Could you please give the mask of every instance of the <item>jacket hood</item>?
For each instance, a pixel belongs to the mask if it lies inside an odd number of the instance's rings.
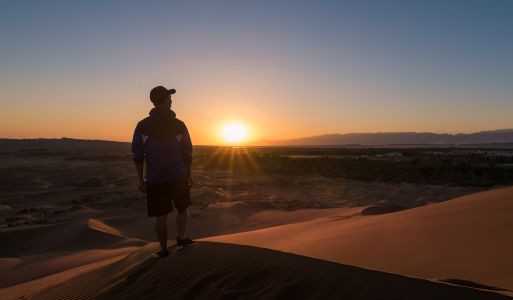
[[[176,113],[172,110],[167,108],[157,107],[155,107],[150,110],[149,115],[153,117],[172,118],[176,117]]]

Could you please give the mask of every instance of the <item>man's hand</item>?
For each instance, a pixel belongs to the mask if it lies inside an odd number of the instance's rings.
[[[189,187],[192,187],[194,183],[194,182],[191,176],[187,176],[187,182]]]
[[[143,169],[144,163],[135,163],[135,166],[137,171],[139,182],[137,186],[141,193],[146,193],[146,181],[144,180]]]
[[[138,186],[137,186],[140,192],[142,193],[146,193],[146,183],[144,179],[140,180],[139,181]]]

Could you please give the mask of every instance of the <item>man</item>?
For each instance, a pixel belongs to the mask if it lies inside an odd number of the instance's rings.
[[[180,120],[176,118],[175,112],[171,110],[171,95],[175,93],[174,89],[169,90],[162,86],[157,86],[150,91],[150,99],[154,106],[149,113],[149,117],[138,122],[133,135],[132,148],[133,158],[139,179],[138,187],[141,192],[146,193],[148,217],[155,217],[155,231],[161,248],[156,254],[161,257],[169,255],[167,244],[167,214],[173,211],[173,204],[177,211],[176,224],[177,230],[176,245],[181,246],[193,243],[185,234],[188,217],[188,207],[190,203],[190,196],[189,192],[192,185],[191,173],[192,151],[192,143],[186,125]],[[143,175],[143,166],[146,161],[146,181]]]

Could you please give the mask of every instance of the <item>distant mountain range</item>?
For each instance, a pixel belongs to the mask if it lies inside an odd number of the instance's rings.
[[[499,130],[495,130],[464,134],[451,134],[404,132],[369,133],[330,134],[294,139],[270,141],[259,141],[250,144],[257,146],[384,146],[407,145],[424,145],[445,146],[458,145],[481,146],[494,145],[498,147],[513,148],[513,129],[503,129]],[[100,140],[85,140],[69,138],[49,139],[42,138],[34,139],[12,139],[0,138],[0,152],[16,150],[41,150],[64,151],[75,149],[102,150],[106,149],[128,151],[130,150],[130,142],[119,142]]]
[[[338,134],[330,134],[308,137],[294,139],[274,141],[263,141],[255,143],[261,145],[285,145],[298,146],[302,145],[309,146],[366,145],[372,146],[383,145],[458,145],[481,144],[513,143],[513,129],[502,129],[500,130],[495,130],[464,134],[443,134],[426,132],[422,133],[412,132],[358,133]]]

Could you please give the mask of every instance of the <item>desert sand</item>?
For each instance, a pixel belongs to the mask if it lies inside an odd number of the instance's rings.
[[[460,197],[453,200],[383,215],[349,217],[332,209],[331,215],[309,221],[269,228],[255,231],[209,238],[204,240],[264,247],[294,253],[341,263],[354,265],[406,275],[429,279],[444,278],[463,279],[513,290],[513,236],[510,231],[513,226],[513,187],[509,187]]]
[[[64,160],[59,153],[40,157],[3,157],[4,170],[0,170],[0,215],[2,219],[0,231],[0,299],[88,299],[95,297],[106,299],[130,299],[183,298],[284,298],[411,299],[502,299],[513,289],[512,241],[513,187],[477,193],[482,188],[398,183],[364,182],[315,176],[274,176],[205,171],[200,165],[194,168],[196,184],[193,190],[189,232],[191,237],[202,240],[199,244],[161,260],[153,260],[149,257],[157,248],[153,231],[153,220],[146,216],[144,197],[136,191],[132,162],[124,160]],[[174,220],[170,217],[170,246],[174,243]]]
[[[493,293],[444,284],[319,260],[307,257],[266,249],[218,243],[201,242],[165,259],[147,258],[156,248],[156,244],[151,244],[137,252],[105,267],[77,277],[63,285],[48,289],[34,295],[33,299],[83,299],[87,298],[106,299],[291,299],[328,299],[332,298],[357,299],[507,299]]]

